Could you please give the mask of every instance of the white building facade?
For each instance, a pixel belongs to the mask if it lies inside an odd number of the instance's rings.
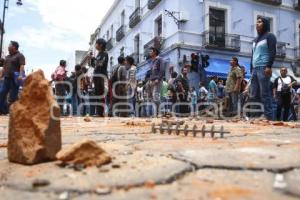
[[[103,38],[108,41],[109,67],[110,72],[117,64],[117,58],[121,55],[125,56],[132,55],[135,59],[138,67],[137,74],[137,78],[143,80],[147,72],[150,68],[147,58],[147,51],[150,46],[154,46],[160,49],[165,65],[167,79],[172,71],[180,72],[183,65],[190,62],[192,53],[210,56],[210,65],[206,70],[209,75],[216,75],[225,78],[229,69],[229,62],[232,56],[238,57],[241,65],[246,66],[249,76],[250,72],[250,63],[252,47],[252,42],[256,35],[256,20],[258,16],[264,16],[269,18],[271,23],[271,30],[276,36],[278,41],[276,61],[274,67],[286,66],[290,68],[291,73],[295,76],[300,73],[300,65],[298,60],[300,59],[300,1],[296,0],[116,0],[106,15],[101,24],[91,38],[91,46],[90,50],[95,52],[94,45],[97,38]],[[200,79],[198,72],[190,72],[190,77],[191,85],[198,86]],[[279,72],[275,69],[274,76]],[[86,62],[85,58],[82,63]]]

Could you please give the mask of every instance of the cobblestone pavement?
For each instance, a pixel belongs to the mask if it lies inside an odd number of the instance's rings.
[[[83,118],[62,118],[63,141],[64,147],[71,144],[87,139],[94,140],[113,157],[113,162],[100,168],[94,167],[76,171],[72,169],[59,167],[58,162],[53,162],[30,166],[19,165],[8,162],[6,152],[8,117],[0,117],[0,199],[10,200],[27,199],[74,199],[78,200],[95,199],[139,199],[162,199],[195,200],[199,199],[228,200],[244,199],[249,200],[287,200],[300,199],[300,124],[294,123],[282,125],[275,125],[262,121],[251,122],[233,121],[216,121],[212,124],[206,124],[207,128],[214,125],[218,128],[222,125],[232,133],[223,139],[202,138],[200,135],[195,138],[190,135],[185,137],[182,132],[180,136],[164,134],[151,134],[151,126],[153,122],[159,123],[160,119],[142,119],[92,118],[92,122],[84,122]],[[207,122],[188,118],[184,121],[191,127],[195,124],[199,127]],[[42,180],[48,182],[47,186],[35,188],[31,185],[35,180]]]

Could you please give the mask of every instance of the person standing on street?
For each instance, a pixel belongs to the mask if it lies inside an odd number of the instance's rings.
[[[8,46],[9,55],[5,57],[3,72],[1,77],[0,78],[4,78],[2,86],[2,90],[0,92],[0,114],[8,114],[8,109],[6,99],[7,101],[7,96],[9,93],[9,100],[8,105],[10,105],[15,102],[18,98],[19,86],[18,81],[22,81],[23,80],[25,64],[25,58],[23,54],[19,52],[19,46],[18,42],[14,41],[11,41],[9,47]],[[18,73],[18,77],[14,77],[17,75]]]
[[[156,112],[158,112],[158,110],[161,98],[160,95],[161,87],[164,74],[163,63],[163,61],[161,57],[159,57],[159,50],[155,48],[151,47],[153,48],[150,48],[150,52],[151,64],[150,62],[151,68],[151,73],[150,77],[151,83],[151,91],[153,100],[156,105]],[[156,115],[157,115],[157,113],[153,113]]]
[[[107,71],[108,59],[108,55],[106,51],[106,41],[103,39],[98,39],[96,42],[95,47],[98,51],[98,53],[96,57],[95,58],[95,63],[94,76],[93,78],[95,90],[94,94],[97,99],[96,100],[96,113],[95,115],[100,117],[104,117],[105,111],[105,97],[106,99],[105,90],[105,82],[107,79]]]
[[[113,104],[112,108],[113,108],[112,112],[114,112],[111,114],[115,114],[119,117],[127,117],[129,113],[125,112],[126,108],[128,111],[128,106],[124,104],[128,103],[126,98],[127,96],[127,84],[125,83],[127,80],[127,70],[125,64],[125,58],[121,56],[118,59],[118,65],[119,65],[114,72],[112,78],[113,89],[114,89],[113,96]]]
[[[57,67],[55,71],[52,75],[52,81],[56,82],[55,83],[55,94],[60,108],[61,114],[62,115],[64,115],[64,105],[66,93],[66,85],[62,82],[66,81],[67,75],[67,73],[66,68],[67,64],[65,60],[61,60],[58,67]]]
[[[188,67],[186,66],[185,65],[182,69],[182,73],[179,75],[176,81],[177,85],[176,91],[177,91],[178,100],[180,104],[179,107],[179,116],[184,116],[186,117],[190,112],[190,107],[188,103],[189,101],[188,96],[190,87],[189,85],[189,81],[187,76],[188,74]]]
[[[131,110],[130,116],[135,116],[136,100],[136,89],[137,85],[136,74],[136,67],[134,64],[134,58],[130,56],[127,56],[125,60],[125,62],[127,70],[128,78],[127,76],[128,84],[128,102],[131,108],[133,108],[133,110]]]
[[[277,41],[275,35],[270,32],[270,24],[269,20],[263,17],[259,16],[256,23],[256,28],[258,36],[254,41],[253,46],[251,63],[252,77],[251,82],[250,97],[253,101],[262,103],[264,108],[264,117],[269,120],[272,120],[272,96],[271,83],[270,79],[272,75],[272,66],[274,62],[276,54],[276,45]]]
[[[228,76],[226,86],[226,93],[228,94],[229,98],[229,112],[231,116],[233,116],[237,114],[239,101],[239,96],[241,83],[243,75],[238,63],[238,59],[235,57],[233,57],[230,63],[231,67],[230,71],[228,74]]]
[[[215,103],[217,99],[217,88],[218,90],[217,85],[218,78],[217,76],[213,76],[211,79],[210,83],[209,81],[208,90],[208,102],[211,103]]]
[[[288,71],[286,67],[282,67],[280,70],[280,76],[275,80],[273,90],[273,95],[277,102],[277,113],[276,118],[279,122],[281,119],[282,113],[282,109],[284,109],[283,117],[283,121],[288,121],[289,113],[290,112],[292,99],[291,92],[292,87],[297,83],[295,79],[291,76],[287,75]]]

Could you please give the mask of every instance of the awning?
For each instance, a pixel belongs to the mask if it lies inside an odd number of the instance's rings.
[[[228,73],[230,69],[230,60],[220,59],[211,59],[209,60],[210,64],[208,68],[206,68],[207,74],[209,76],[218,76],[219,78],[226,79],[228,75]],[[246,79],[250,79],[250,58],[249,61],[246,59],[239,59],[239,63],[240,65],[245,67],[247,73],[246,75]]]

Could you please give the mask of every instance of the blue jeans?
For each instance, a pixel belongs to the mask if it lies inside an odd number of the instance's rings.
[[[7,98],[8,93],[9,95],[9,104],[11,104],[15,102],[18,99],[19,85],[16,84],[13,78],[11,78],[5,77],[4,80],[1,91],[0,92],[0,113],[8,114],[6,113],[8,113]]]
[[[264,72],[265,68],[266,67],[258,67],[253,69],[251,83],[250,94],[250,98],[254,100],[255,102],[259,102],[263,104],[264,108],[264,113],[265,117],[269,120],[272,120],[272,93],[270,77],[267,77]]]
[[[236,92],[230,92],[229,95],[230,102],[229,111],[235,114],[237,114],[239,101],[239,94]]]
[[[72,110],[73,116],[80,116],[81,113],[78,106],[80,103],[80,99],[76,92],[74,94],[73,92],[72,99]]]

